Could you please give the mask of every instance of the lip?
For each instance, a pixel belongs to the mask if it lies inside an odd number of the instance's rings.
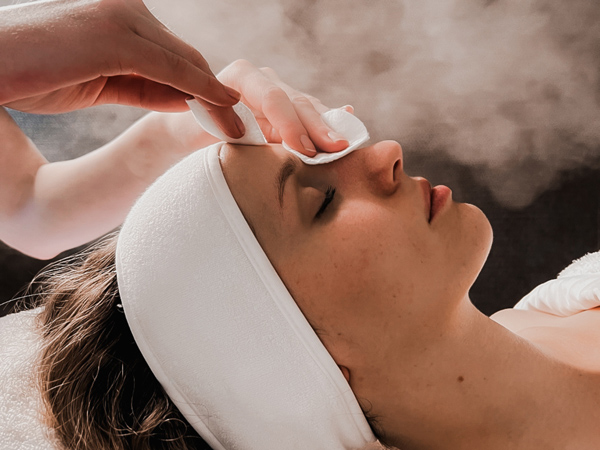
[[[451,189],[446,186],[442,185],[438,185],[431,189],[430,202],[430,211],[429,222],[431,223],[449,203],[452,193]]]
[[[419,178],[418,180],[421,187],[424,195],[425,205],[425,215],[429,223],[431,216],[431,207],[432,191],[432,187],[429,181],[423,178]]]

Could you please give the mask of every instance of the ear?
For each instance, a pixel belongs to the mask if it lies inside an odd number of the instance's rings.
[[[342,372],[347,382],[350,383],[350,372],[348,368],[344,366],[338,365],[338,366]]]

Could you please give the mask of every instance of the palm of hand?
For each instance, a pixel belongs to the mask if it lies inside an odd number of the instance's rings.
[[[19,111],[46,114],[62,113],[85,108],[98,104],[98,99],[108,79],[101,77],[90,81],[79,84],[58,89],[49,93],[36,95],[26,98],[7,103],[5,106]]]

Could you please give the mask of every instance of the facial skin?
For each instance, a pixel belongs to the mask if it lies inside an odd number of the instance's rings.
[[[468,291],[478,274],[488,254],[492,238],[489,222],[480,210],[473,206],[449,200],[429,223],[429,183],[422,178],[413,178],[404,174],[400,144],[384,140],[326,165],[308,166],[279,146],[256,147],[224,146],[221,152],[221,164],[228,184],[243,214],[253,227],[257,238],[293,297],[338,365],[348,368],[351,387],[358,398],[377,399],[385,389],[385,381],[380,375],[410,352],[419,352],[433,339],[438,339],[449,319],[468,297]],[[277,180],[280,169],[287,162],[296,169],[284,185],[282,208],[279,202]],[[319,217],[315,217],[322,206],[327,189],[336,188],[333,200]]]

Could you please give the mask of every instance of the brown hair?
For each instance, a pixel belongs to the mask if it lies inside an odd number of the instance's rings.
[[[119,305],[120,301],[117,285],[115,263],[116,233],[106,238],[88,250],[62,261],[40,275],[34,281],[38,305],[45,307],[39,315],[42,337],[42,347],[39,376],[45,407],[45,419],[65,448],[79,450],[183,450],[211,449],[187,422],[168,397],[148,367],[135,343]]]
[[[45,407],[44,418],[63,446],[70,450],[212,450],[188,423],[168,397],[150,370],[133,339],[120,304],[115,265],[115,252],[118,234],[113,233],[86,250],[50,266],[34,279],[30,288],[35,290],[35,305],[44,307],[38,316],[42,337],[39,371],[40,388]],[[377,437],[382,436],[376,421],[362,402],[359,402],[372,429]]]

